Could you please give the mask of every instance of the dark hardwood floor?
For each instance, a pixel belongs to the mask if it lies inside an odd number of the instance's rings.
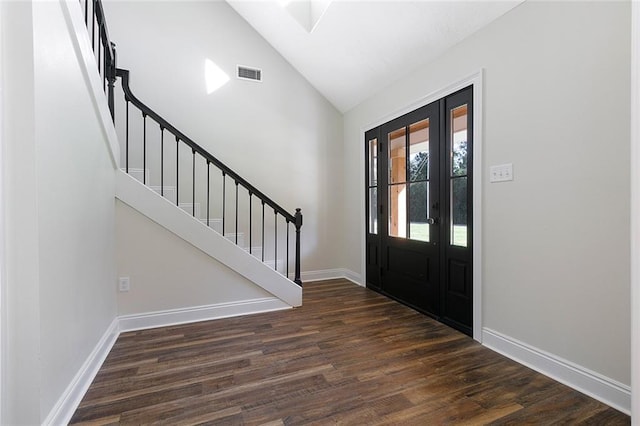
[[[121,335],[74,415],[71,423],[116,424],[145,424],[157,422],[168,424],[349,424],[364,425],[386,424],[419,425],[462,424],[562,424],[629,425],[630,417],[514,362],[480,345],[468,337],[387,298],[343,280],[304,284],[304,307],[291,310],[126,333]]]

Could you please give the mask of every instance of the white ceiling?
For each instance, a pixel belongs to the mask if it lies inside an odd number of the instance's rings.
[[[226,0],[229,4],[341,112],[346,112],[378,91],[429,61],[522,2],[524,0],[420,1],[333,0],[311,32],[295,16],[302,3],[321,2],[326,4],[328,0],[294,0],[294,4],[283,0]]]

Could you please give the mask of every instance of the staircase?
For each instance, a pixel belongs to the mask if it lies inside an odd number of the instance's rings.
[[[222,218],[207,218],[204,212],[205,207],[200,203],[181,202],[177,205],[181,210],[197,219],[200,222],[219,234],[223,235],[223,222]],[[264,259],[263,245],[255,245],[249,246],[249,240],[245,232],[240,231],[238,232],[224,232],[224,237],[238,246],[258,259]],[[176,196],[176,186],[162,186],[146,185],[154,192],[169,200],[174,200]],[[269,267],[277,271],[283,271],[288,270],[284,257],[272,258],[268,257],[262,262]],[[149,181],[149,170],[145,172],[146,176],[144,179],[142,169],[138,169],[130,168],[128,174],[140,183],[144,180]],[[288,278],[295,279],[291,273]],[[126,172],[124,168],[120,171]]]
[[[120,141],[122,155],[117,180],[116,196],[124,202],[292,306],[299,306],[301,302],[300,253],[301,210],[290,213],[211,154],[138,99],[130,88],[130,71],[117,68],[115,44],[110,41],[101,0],[80,0],[113,122]]]

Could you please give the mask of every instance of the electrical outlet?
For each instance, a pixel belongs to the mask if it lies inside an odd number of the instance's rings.
[[[130,289],[130,278],[128,277],[120,277],[119,280],[119,291],[122,292],[128,292]]]
[[[513,167],[511,163],[507,163],[509,164],[498,165],[490,167],[490,182],[494,182],[513,181]]]

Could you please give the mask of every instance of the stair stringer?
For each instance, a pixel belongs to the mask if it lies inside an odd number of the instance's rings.
[[[302,305],[302,288],[248,253],[244,250],[193,217],[137,180],[120,170],[116,170],[116,198],[202,251],[291,306],[297,307]]]

